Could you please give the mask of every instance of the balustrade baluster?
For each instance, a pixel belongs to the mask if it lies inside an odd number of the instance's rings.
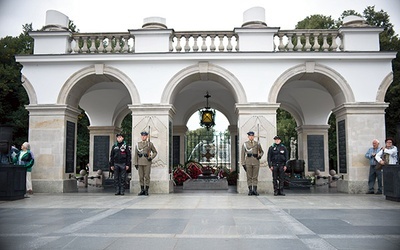
[[[229,35],[227,36],[228,42],[227,47],[227,51],[231,52],[233,48],[231,41],[232,37],[233,36]]]
[[[319,39],[319,33],[314,33],[314,43],[312,47],[312,50],[315,51],[319,51],[320,47],[318,39]]]
[[[120,43],[120,36],[116,36],[115,38],[115,42],[114,53],[120,53],[121,48]]]
[[[218,35],[219,40],[219,44],[218,51],[221,52],[225,50],[224,43],[223,45],[223,40],[225,35],[223,33],[222,35]]]
[[[182,37],[186,40],[184,48],[185,52],[189,52],[190,50],[189,40],[191,36],[189,35],[185,35]]]
[[[216,48],[215,41],[215,37],[217,36],[213,35],[210,35],[211,39],[210,51],[213,52],[215,52]]]
[[[344,39],[342,35],[339,35],[340,40],[340,44],[339,47],[340,51],[344,51]]]
[[[298,33],[294,34],[296,35],[296,41],[297,39],[296,45],[294,49],[296,51],[302,51],[303,47],[303,45],[301,41],[302,33]]]
[[[105,51],[104,44],[104,37],[99,37],[99,45],[97,51],[98,49],[98,53],[103,53]]]
[[[181,52],[182,48],[181,44],[180,43],[181,36],[179,35],[177,35],[176,38],[177,39],[176,52]]]
[[[78,37],[74,37],[76,38],[73,38],[75,42],[74,50],[73,48],[74,53],[78,53],[80,52],[80,48],[79,44],[80,38]]]
[[[207,35],[201,35],[203,43],[202,41],[202,43],[201,50],[204,51],[202,52],[207,51],[207,47],[206,42]]]
[[[327,39],[328,33],[324,33],[322,34],[323,36],[323,43],[322,47],[323,51],[328,51],[329,47],[329,45],[327,41]]]
[[[331,34],[332,38],[332,42],[331,49],[333,51],[337,51],[338,46],[336,40],[338,36],[336,35],[338,34]]]
[[[305,41],[306,39],[304,47],[305,51],[310,51],[311,47],[310,40],[310,33],[306,33],[304,34],[305,36]]]
[[[82,53],[86,53],[90,50],[88,50],[87,41],[88,37],[87,36],[83,36],[85,37],[82,37],[83,41],[83,45],[81,51]]]
[[[105,50],[106,50],[106,53],[111,53],[112,49],[112,40],[113,36],[107,36],[108,42],[107,46]]]
[[[288,38],[287,50],[289,51],[293,51],[294,46],[292,42],[292,40],[293,34],[289,33],[287,34],[286,34]]]
[[[278,50],[280,51],[284,51],[285,47],[284,42],[283,44],[283,40],[284,34],[278,34],[279,41]]]
[[[197,52],[199,49],[197,42],[198,37],[200,37],[200,35],[194,35],[193,38],[194,39],[193,50],[195,52]]]
[[[122,53],[127,53],[129,49],[128,44],[129,36],[123,36],[124,45],[122,49]]]
[[[90,39],[91,44],[90,49],[89,48],[90,53],[95,53],[96,51],[96,43],[95,45],[97,37],[95,36],[91,36]]]
[[[236,52],[239,52],[239,39],[237,34],[234,35],[234,36],[236,40],[236,44],[235,48]]]

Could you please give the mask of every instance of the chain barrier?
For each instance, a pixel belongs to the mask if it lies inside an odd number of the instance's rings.
[[[286,184],[291,185],[297,187],[301,187],[308,188],[313,186],[318,187],[329,185],[333,183],[338,181],[338,180],[343,178],[343,176],[338,176],[340,177],[335,176],[331,177],[325,176],[321,176],[323,177],[318,177],[314,179],[314,183],[309,179],[296,179],[299,180],[309,180],[309,184],[303,184],[290,181],[292,179],[289,179],[285,178],[285,183],[288,183]],[[317,179],[328,179],[331,178],[331,180],[330,181],[318,184],[315,183]]]

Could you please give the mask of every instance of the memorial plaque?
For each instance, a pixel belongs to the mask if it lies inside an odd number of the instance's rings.
[[[180,162],[180,136],[173,136],[173,166],[175,166],[179,164]]]
[[[74,173],[75,157],[75,123],[68,121],[67,120],[66,133],[66,164],[65,173]]]
[[[347,161],[346,152],[347,154],[346,147],[346,141],[345,124],[345,120],[343,120],[338,122],[338,145],[339,165],[339,173],[347,173]]]
[[[100,169],[104,171],[109,171],[109,164],[110,144],[110,136],[94,136],[94,152],[93,167],[93,171],[96,171]]]
[[[325,171],[325,167],[324,148],[324,136],[322,135],[308,135],[307,138],[308,160],[308,171],[314,171],[317,169],[321,171]]]

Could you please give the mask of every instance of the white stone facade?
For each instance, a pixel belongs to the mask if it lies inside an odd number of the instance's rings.
[[[51,26],[60,28],[30,33],[35,40],[34,55],[21,55],[16,58],[23,66],[23,81],[31,103],[27,106],[30,116],[29,140],[36,157],[36,164],[32,176],[34,188],[39,192],[70,192],[76,190],[67,168],[67,121],[77,125],[78,107],[82,107],[89,117],[91,138],[90,158],[93,162],[94,136],[109,136],[111,147],[124,117],[132,113],[132,145],[139,139],[140,131],[151,125],[153,141],[159,153],[152,166],[151,192],[168,193],[173,191],[170,175],[172,148],[172,136],[184,136],[187,121],[194,112],[203,107],[205,91],[209,91],[212,96],[210,105],[223,113],[229,121],[232,138],[238,135],[238,146],[247,139],[246,131],[260,127],[260,140],[266,152],[276,133],[276,110],[280,107],[290,112],[296,120],[298,127],[298,157],[308,160],[307,135],[322,135],[325,168],[324,175],[328,175],[328,119],[332,112],[336,115],[337,122],[344,121],[346,152],[345,172],[339,173],[345,178],[338,183],[338,190],[349,193],[366,192],[369,165],[364,156],[373,138],[383,140],[385,135],[384,111],[388,104],[384,102],[385,93],[392,81],[391,61],[396,52],[379,52],[379,27],[347,26],[335,31],[320,31],[312,33],[296,31],[285,31],[268,27],[258,6],[252,19],[250,10],[246,12],[246,25],[228,32],[194,32],[180,33],[166,27],[162,18],[152,18],[140,29],[122,33],[104,34],[73,34],[62,29],[66,18],[62,13],[51,13]],[[259,193],[272,193],[272,180],[265,156],[261,160]],[[240,172],[238,183],[238,193],[245,193],[247,188],[245,174]],[[138,191],[138,177],[134,170],[130,191]],[[283,43],[284,38],[298,34],[297,44]],[[318,33],[322,44],[318,40],[309,38]],[[184,146],[181,138],[180,147],[182,151]],[[303,37],[306,44],[299,44]],[[58,14],[61,22],[56,24]]]

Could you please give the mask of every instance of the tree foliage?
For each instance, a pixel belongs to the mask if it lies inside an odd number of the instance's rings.
[[[17,37],[6,36],[6,37],[0,39],[0,124],[14,127],[13,128],[13,139],[12,144],[20,145],[24,142],[28,140],[28,113],[24,106],[29,104],[29,99],[21,81],[21,73],[22,65],[16,62],[15,57],[16,54],[32,54],[33,48],[33,40],[27,33],[32,30],[32,24],[27,24],[23,26],[23,32]]]

